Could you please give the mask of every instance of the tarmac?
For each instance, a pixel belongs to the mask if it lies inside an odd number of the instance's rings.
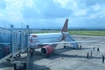
[[[33,61],[34,63],[34,70],[104,70],[105,68],[105,63],[102,63],[102,55],[104,55],[105,57],[105,39],[102,40],[102,41],[95,43],[80,43],[82,46],[82,48],[77,50],[78,49],[73,49],[70,44],[66,44],[66,46],[69,46],[65,49],[63,48],[64,44],[61,44],[57,45],[56,49],[53,54],[52,54],[49,56],[45,56],[41,54],[40,49],[36,49],[35,52],[35,61]],[[83,41],[99,40],[103,38],[102,36],[87,36],[73,35],[74,38],[78,41],[82,40]],[[13,68],[13,64],[8,63],[10,62],[5,61],[5,62],[0,64],[0,70],[14,70]],[[26,57],[26,53],[21,56],[25,58]],[[89,53],[89,58],[87,58],[87,53]],[[97,49],[98,47],[100,51],[97,51]],[[90,54],[92,50],[92,57]],[[93,50],[93,47],[95,47],[95,50]]]

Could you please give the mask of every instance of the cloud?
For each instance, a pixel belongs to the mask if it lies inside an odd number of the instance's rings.
[[[6,4],[5,0],[0,0],[0,9],[5,9],[6,8]]]
[[[94,0],[82,0],[80,1],[84,3],[88,6],[91,6],[97,4],[105,4],[105,0],[96,0],[98,1]]]
[[[55,3],[51,0],[45,0],[47,1],[39,0],[35,0],[34,3],[35,5],[33,7],[29,8],[30,7],[25,7],[24,11],[23,9],[22,11],[24,18],[56,18],[69,17],[71,15],[72,11],[73,10],[63,8],[58,4]]]
[[[105,7],[105,1],[103,0],[45,0],[47,1],[41,0],[26,0],[28,1],[24,0],[1,0],[0,3],[0,15],[1,21],[5,21],[9,23],[13,24],[17,26],[21,26],[21,21],[25,24],[29,24],[31,28],[32,27],[38,27],[36,28],[41,27],[39,28],[44,27],[42,28],[46,27],[50,27],[48,28],[54,27],[52,28],[57,27],[62,27],[63,24],[66,18],[69,18],[69,27],[86,27],[84,26],[91,27],[91,26],[96,27],[98,25],[100,27],[101,27],[105,26],[105,20],[104,22],[105,16],[104,18],[105,14],[105,9],[104,11]],[[99,24],[100,22],[100,26]]]
[[[105,19],[104,21],[105,17],[101,18],[97,17],[98,18],[93,18],[83,17],[81,18],[73,18],[69,19],[69,27],[72,28],[73,27],[80,28],[84,27],[82,28],[104,28],[105,26],[104,22],[105,24]]]

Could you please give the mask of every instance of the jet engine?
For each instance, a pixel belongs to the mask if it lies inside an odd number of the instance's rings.
[[[41,49],[41,53],[44,55],[49,55],[53,53],[55,49],[56,48],[52,45],[47,45],[42,48]]]

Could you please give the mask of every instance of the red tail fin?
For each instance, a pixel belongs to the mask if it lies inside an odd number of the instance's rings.
[[[61,31],[62,32],[67,32],[68,26],[68,19],[66,19],[65,23]]]

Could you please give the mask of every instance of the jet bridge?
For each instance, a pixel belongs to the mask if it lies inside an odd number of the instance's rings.
[[[77,41],[69,34],[67,34],[65,40],[68,41]],[[72,46],[77,49],[79,45],[77,44],[79,43],[71,43]]]
[[[10,59],[15,59],[13,58],[18,56],[16,55],[21,55],[21,53],[26,51],[27,49],[28,47],[29,49],[29,32],[30,34],[29,30],[29,26],[27,25],[26,29],[21,30],[23,29],[18,29],[18,30],[14,28],[14,27],[12,24],[10,29],[2,28],[0,28],[0,63],[4,62],[6,60],[12,58]],[[18,64],[23,63],[25,64],[23,65],[26,65],[26,60],[24,61],[18,62],[20,61],[16,61],[10,60],[12,61],[10,62],[15,64],[14,66],[14,70],[17,70],[16,67],[16,63],[20,63]],[[23,66],[25,67],[27,66]]]

